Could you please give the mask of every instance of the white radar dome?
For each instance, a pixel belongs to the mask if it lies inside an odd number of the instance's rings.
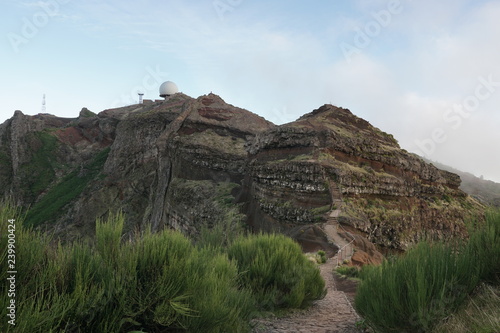
[[[174,82],[170,81],[165,81],[167,82],[162,83],[159,89],[160,97],[164,97],[164,98],[177,93],[179,91],[177,86]]]

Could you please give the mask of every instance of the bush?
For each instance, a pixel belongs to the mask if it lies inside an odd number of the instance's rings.
[[[489,213],[486,225],[472,233],[468,242],[459,242],[446,244],[422,242],[399,259],[385,262],[379,267],[364,266],[360,274],[362,281],[358,288],[355,303],[356,309],[373,328],[382,332],[421,331],[429,331],[435,324],[455,310],[478,285],[483,280],[494,280],[498,278],[500,260],[500,213]],[[391,310],[387,311],[389,305]]]
[[[326,252],[322,250],[319,250],[317,253],[320,259],[320,263],[326,263],[327,259],[326,254]]]
[[[241,281],[244,286],[248,286],[253,292],[261,309],[266,310],[274,310],[280,308],[293,308],[304,307],[312,301],[325,296],[325,284],[317,267],[303,255],[300,246],[291,239],[283,235],[267,234],[261,234],[238,238],[228,249],[229,258],[235,260],[238,266]]]
[[[489,333],[500,332],[500,286],[482,285],[473,293],[459,310],[443,320],[434,328],[433,333],[463,333],[476,332]]]
[[[136,276],[135,283],[130,289],[131,296],[124,301],[128,304],[127,312],[131,322],[140,323],[142,327],[152,330],[158,327],[165,327],[204,332],[238,331],[247,325],[247,320],[253,308],[251,294],[246,290],[238,288],[238,273],[236,265],[228,260],[226,256],[209,249],[196,249],[189,240],[179,233],[170,231],[156,234],[147,234],[137,245],[137,263],[135,271]]]
[[[303,306],[324,295],[324,283],[317,268],[305,258],[298,245],[285,236],[269,235],[231,237],[223,236],[229,248],[209,245],[222,233],[216,229],[216,237],[208,236],[202,246],[196,246],[180,233],[166,230],[155,234],[148,230],[142,236],[136,235],[132,241],[122,240],[124,216],[120,213],[96,222],[96,237],[94,242],[57,243],[42,233],[23,227],[23,217],[12,205],[4,204],[0,207],[0,278],[6,282],[8,267],[8,251],[7,220],[16,219],[16,325],[8,325],[6,320],[0,321],[0,332],[126,332],[143,329],[148,332],[167,331],[214,332],[244,332],[249,330],[248,321],[257,310]],[[0,316],[7,318],[7,307],[10,301],[6,283],[0,283]]]
[[[360,269],[358,267],[354,266],[338,266],[335,271],[339,274],[339,275],[351,278],[358,278]]]
[[[87,243],[74,243],[67,245],[51,245],[50,240],[42,234],[22,227],[22,219],[17,220],[16,241],[18,245],[17,259],[16,294],[17,309],[15,326],[8,325],[6,320],[0,321],[0,332],[48,332],[52,331],[91,332],[119,332],[140,329],[155,331],[170,329],[198,332],[238,332],[247,330],[250,315],[255,307],[250,291],[239,286],[237,266],[224,255],[209,249],[197,249],[180,233],[168,231],[154,234],[150,232],[132,242],[122,243],[123,215],[117,214],[97,223],[95,247]],[[2,222],[1,278],[5,281],[7,270],[5,220],[19,216],[12,206],[0,208]],[[7,283],[1,283],[0,288],[1,316],[7,318],[7,306],[10,300],[6,288]]]
[[[213,249],[217,248],[223,251],[239,237],[245,235],[245,230],[242,222],[240,216],[233,211],[228,211],[224,217],[214,223],[214,224],[211,228],[206,225],[202,226],[200,233],[197,239],[197,246],[201,248],[207,247]]]
[[[486,215],[486,225],[475,232],[471,233],[468,249],[475,257],[480,258],[474,263],[479,266],[481,277],[481,279],[489,283],[500,285],[500,211],[489,211]]]
[[[327,259],[326,254],[324,251],[320,250],[318,252],[314,253],[306,253],[305,255],[308,260],[314,263],[318,264],[322,264],[326,263]]]

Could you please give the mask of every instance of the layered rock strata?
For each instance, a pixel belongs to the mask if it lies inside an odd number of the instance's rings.
[[[227,104],[218,95],[210,94],[195,99],[180,93],[167,100],[107,110],[95,114],[84,108],[76,119],[65,119],[48,115],[28,116],[17,110],[13,117],[0,126],[0,180],[3,196],[36,213],[28,214],[27,224],[54,231],[65,240],[93,234],[96,219],[121,209],[126,215],[126,230],[131,233],[151,226],[154,230],[173,228],[195,236],[203,226],[230,219],[242,221],[255,230],[286,232],[299,240],[307,249],[322,248],[334,253],[335,246],[326,242],[320,228],[337,204],[333,190],[342,195],[342,209],[337,221],[353,228],[362,236],[381,246],[403,250],[423,237],[442,238],[467,235],[463,219],[481,212],[482,207],[459,189],[460,178],[454,174],[440,170],[420,158],[401,149],[395,139],[344,109],[327,104],[291,123],[277,126],[246,110]]]

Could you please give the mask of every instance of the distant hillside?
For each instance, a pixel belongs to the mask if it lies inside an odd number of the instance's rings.
[[[429,163],[433,163],[436,167],[459,175],[462,180],[462,183],[460,187],[463,191],[467,193],[483,203],[497,207],[500,207],[500,184],[489,180],[482,179],[473,175],[473,174],[461,171],[449,166],[436,162],[428,161]]]

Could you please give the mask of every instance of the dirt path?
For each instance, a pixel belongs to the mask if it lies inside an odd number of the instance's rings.
[[[261,319],[255,322],[253,333],[282,333],[289,332],[312,333],[356,333],[363,332],[355,328],[355,323],[360,319],[343,291],[336,290],[335,283],[332,272],[336,262],[336,257],[328,259],[327,263],[320,266],[321,274],[325,281],[327,289],[327,294],[324,299],[317,301],[308,309],[295,312],[286,317],[271,319]]]

